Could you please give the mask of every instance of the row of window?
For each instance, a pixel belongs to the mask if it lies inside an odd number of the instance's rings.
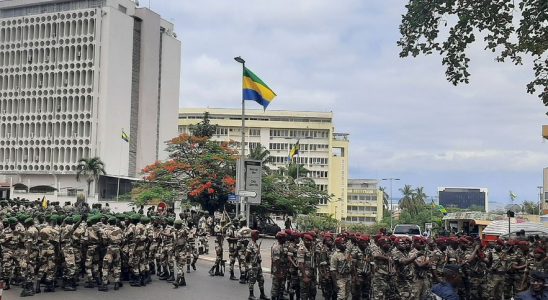
[[[369,195],[348,195],[348,200],[353,201],[377,201],[377,195],[373,194]]]
[[[82,45],[76,45],[60,47],[38,47],[33,49],[23,50],[0,51],[0,67],[19,66],[38,64],[81,62],[94,60],[94,51],[95,49],[93,44],[84,44]]]
[[[273,137],[280,137],[303,138],[328,138],[329,136],[329,131],[327,130],[309,130],[287,129],[271,129],[270,132],[270,136]]]
[[[96,30],[96,19],[90,17],[69,21],[47,21],[41,24],[24,24],[20,23],[3,26],[0,30],[0,43],[10,43],[24,41],[50,39],[69,37],[74,37],[90,35],[93,36]],[[30,21],[30,18],[26,18],[25,21]]]
[[[347,222],[351,222],[356,223],[360,222],[374,223],[376,222],[376,218],[372,217],[352,217],[348,216],[346,219]]]
[[[309,171],[308,173],[308,177],[313,178],[328,178],[328,171]]]
[[[349,213],[352,212],[372,212],[376,213],[377,211],[377,207],[373,206],[353,206],[349,205],[348,207],[347,205],[347,210]]]
[[[306,151],[326,151],[329,147],[329,145],[325,144],[299,144],[299,148],[301,152]],[[269,149],[272,150],[288,150],[293,148],[295,144],[289,143],[269,143]]]
[[[17,138],[21,139],[28,138],[34,139],[41,138],[49,138],[53,137],[58,138],[74,138],[91,137],[91,121],[73,121],[75,122],[41,123],[26,123],[22,124],[8,123],[9,124],[4,123],[0,124],[0,138],[8,140]]]
[[[14,75],[0,75],[0,90],[12,90],[37,89],[68,87],[93,87],[94,76],[94,72],[91,68],[87,70],[80,70],[60,72],[51,72],[36,74]]]
[[[8,99],[0,100],[0,115],[13,114],[35,114],[33,113],[41,114],[57,112],[58,113],[67,113],[92,112],[93,97],[91,95],[83,96],[68,96],[53,98],[55,97],[42,97],[22,99]]]
[[[25,148],[13,149],[4,149],[0,148],[0,164],[29,163],[52,163],[56,164],[77,163],[80,158],[85,157],[89,157],[90,149],[89,147],[57,147],[53,148],[47,147],[42,147],[38,148],[32,147]]]

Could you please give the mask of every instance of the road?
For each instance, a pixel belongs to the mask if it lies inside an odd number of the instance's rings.
[[[171,284],[153,277],[153,282],[145,287],[131,287],[128,283],[124,283],[124,287],[117,291],[112,290],[112,284],[108,292],[100,292],[95,289],[87,289],[80,286],[76,292],[66,292],[59,289],[54,293],[42,293],[28,299],[55,300],[59,299],[68,300],[97,300],[99,296],[103,300],[111,299],[132,300],[142,300],[159,299],[163,300],[198,299],[213,299],[220,300],[247,299],[249,294],[247,285],[239,284],[238,281],[230,281],[227,274],[223,277],[212,277],[208,275],[208,271],[212,263],[205,260],[199,260],[197,264],[197,270],[185,275],[188,286],[174,289]],[[8,291],[4,291],[3,298],[10,300],[19,298],[20,288],[16,287]],[[269,274],[265,274],[265,288],[267,296],[270,297],[271,278]],[[257,284],[255,287],[255,296],[258,297],[259,293]]]
[[[271,254],[271,248],[274,243],[276,243],[276,240],[272,238],[262,238],[257,242],[261,244],[261,253],[263,272],[270,272]],[[203,258],[210,260],[214,260],[215,256],[214,249],[215,249],[214,244],[216,238],[210,237],[209,242],[209,248],[210,250],[209,255],[204,255]],[[225,240],[223,248],[224,254],[224,259],[228,260],[228,244],[226,240]]]

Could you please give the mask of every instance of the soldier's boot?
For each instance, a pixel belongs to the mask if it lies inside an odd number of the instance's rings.
[[[158,274],[159,274],[158,277],[159,275],[159,280],[166,280],[169,276],[166,268],[161,266],[160,264]]]
[[[121,280],[120,282],[119,280],[118,285],[120,288],[124,286],[123,282]]]
[[[147,282],[148,284],[146,272],[144,272],[144,273],[140,275],[140,285],[142,286],[146,286]]]
[[[100,291],[107,292],[108,290],[108,286],[106,282],[104,282],[98,287],[98,291]]]
[[[233,280],[237,280],[239,279],[235,277],[234,274],[234,270],[230,270],[230,278],[228,279]]]
[[[187,269],[186,273],[190,273],[190,264],[187,264]]]
[[[220,270],[220,266],[218,264],[215,268],[215,276],[221,276]]]
[[[177,280],[172,283],[174,287],[172,288],[177,289],[179,287],[180,277],[178,277]]]
[[[172,282],[176,279],[174,277],[174,273],[173,269],[170,269],[170,275],[168,279],[167,277],[167,282]]]
[[[239,283],[242,284],[246,284],[247,280],[245,274],[246,273],[241,273],[240,276]]]
[[[196,258],[193,258],[193,260],[191,264],[192,269],[195,271],[196,271],[196,263],[198,259],[199,258],[194,257]]]
[[[35,284],[35,294],[37,294],[41,293],[40,282],[40,280],[37,280]]]
[[[130,286],[136,287],[140,286],[140,284],[139,280],[138,275],[132,273],[131,275],[130,273]]]
[[[151,275],[150,271],[147,271],[145,274],[146,277],[145,278],[147,284],[151,283],[152,281]]]
[[[63,280],[64,287],[63,288],[64,291],[76,291],[76,288],[72,282],[72,280],[70,279],[65,279],[67,280]]]
[[[3,290],[9,290],[11,289],[10,280],[11,279],[6,278],[5,280],[4,278],[5,285]]]
[[[181,279],[180,286],[186,286],[186,284],[187,286],[186,281],[184,276],[181,276]]]
[[[44,293],[55,292],[55,288],[54,283],[53,281],[46,281],[46,286],[44,290]]]
[[[249,290],[249,295],[248,300],[257,300],[257,299],[254,295],[254,290],[252,289]]]
[[[20,294],[20,298],[21,297],[33,296],[34,294],[32,287],[32,283],[31,282],[30,287],[28,283],[24,283],[23,285],[23,289]]]
[[[212,266],[208,273],[209,273],[210,276],[215,276],[214,269],[215,271],[215,266],[216,265]]]
[[[151,275],[155,275],[156,273],[156,267],[155,263],[151,262],[153,263],[149,263],[149,267],[150,273]]]
[[[120,286],[121,288],[121,283],[119,282],[115,282],[114,285],[113,289],[115,290],[119,290]]]
[[[264,291],[264,287],[260,287],[260,298],[258,299],[263,300],[270,300],[266,295]]]
[[[86,283],[84,287],[87,288],[95,288],[95,285],[93,281],[92,280],[88,280],[87,282],[86,280]]]

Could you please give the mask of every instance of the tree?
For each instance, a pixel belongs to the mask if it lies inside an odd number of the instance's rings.
[[[297,217],[296,222],[297,226],[300,231],[308,231],[316,229],[320,231],[330,231],[335,232],[339,224],[339,221],[331,216],[310,214],[308,215],[301,215]]]
[[[390,210],[389,209],[389,196],[386,192],[385,189],[387,188],[383,187],[379,187],[379,189],[383,194],[383,201],[384,211]]]
[[[426,204],[427,203],[427,199],[428,197],[424,191],[424,187],[417,187],[415,190],[413,197],[415,206],[422,206]]]
[[[90,159],[83,158],[78,161],[76,180],[79,181],[82,176],[86,177],[87,187],[87,196],[91,195],[90,194],[90,188],[93,181],[97,182],[100,175],[106,175],[104,168],[104,164],[99,157],[88,158]]]
[[[145,182],[139,184],[133,188],[131,194],[134,201],[137,206],[145,205],[150,204],[157,204],[160,202],[164,202],[172,207],[174,206],[174,202],[177,198],[177,192],[172,189],[158,185],[150,184],[149,182]]]
[[[540,214],[539,213],[539,203],[537,202],[524,200],[522,207],[522,211],[527,214],[536,215]]]
[[[215,134],[218,127],[218,125],[212,125],[210,122],[209,116],[209,112],[205,112],[203,118],[201,122],[195,125],[191,125],[190,127],[190,131],[193,136],[200,137],[205,137],[210,138]]]
[[[249,155],[248,153],[248,158],[251,159],[257,160],[262,162],[262,166],[264,175],[266,175],[270,174],[270,169],[268,166],[268,162],[270,158],[270,154],[269,150],[268,150],[260,144],[256,147],[251,149]]]
[[[305,166],[301,164],[297,164],[292,162],[286,168],[282,167],[279,169],[282,175],[288,176],[294,179],[305,177],[308,175],[309,171]]]
[[[402,210],[408,210],[414,212],[416,211],[416,205],[414,197],[415,197],[415,192],[411,186],[412,185],[404,185],[404,187],[399,189],[399,190],[403,195],[399,202],[399,205]]]
[[[235,174],[236,152],[230,143],[219,143],[212,141],[206,136],[197,136],[182,134],[168,142],[167,150],[170,158],[164,162],[156,162],[144,168],[143,173],[146,181],[177,192],[181,191],[192,203],[200,204],[205,209],[211,212],[222,207],[225,203],[229,194],[234,192],[235,184]]]
[[[533,68],[535,79],[527,85],[527,93],[534,93],[539,89],[539,95],[545,106],[548,106],[548,57],[546,53],[548,46],[548,31],[547,20],[548,2],[544,0],[521,0],[516,8],[514,0],[484,1],[467,1],[445,0],[440,1],[422,0],[410,0],[406,7],[408,12],[403,16],[400,28],[401,37],[397,44],[401,47],[400,57],[417,56],[421,54],[429,55],[436,52],[443,56],[442,63],[447,67],[446,74],[447,79],[455,85],[469,82],[470,74],[468,70],[470,60],[467,56],[466,51],[469,45],[476,42],[476,35],[480,32],[484,34],[485,49],[497,53],[497,61],[502,62],[509,60],[518,65],[522,64],[523,56],[532,57],[534,64]],[[447,36],[445,40],[441,39]]]

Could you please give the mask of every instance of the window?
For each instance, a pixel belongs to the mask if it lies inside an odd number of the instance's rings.
[[[216,132],[215,134],[217,135],[224,136],[228,135],[228,128],[222,127],[217,127]]]
[[[257,128],[253,128],[249,129],[249,136],[252,137],[260,137],[261,133],[261,130]]]
[[[126,14],[127,10],[127,8],[121,5],[118,5],[118,10],[123,13]]]

